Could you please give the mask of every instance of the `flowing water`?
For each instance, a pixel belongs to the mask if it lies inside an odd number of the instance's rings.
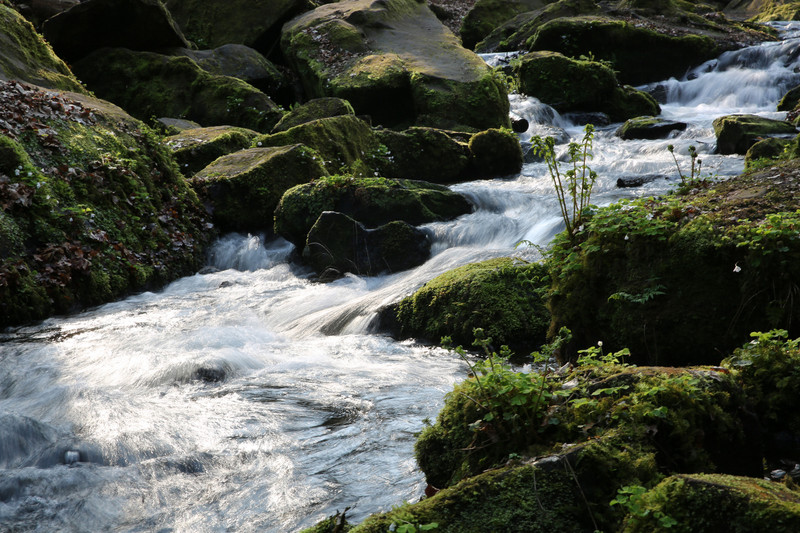
[[[544,165],[532,163],[519,176],[455,185],[476,204],[476,212],[451,222],[427,225],[434,241],[433,256],[425,265],[407,272],[369,278],[352,276],[324,285],[311,282],[309,272],[289,262],[290,245],[281,240],[266,242],[258,236],[228,235],[216,243],[208,260],[215,272],[181,279],[158,293],[145,293],[72,316],[0,333],[0,531],[117,531],[136,532],[295,531],[348,506],[355,521],[399,502],[420,498],[425,483],[413,460],[414,435],[442,406],[444,394],[464,375],[464,363],[445,350],[392,340],[374,332],[376,311],[444,271],[469,262],[516,253],[536,258],[535,248],[513,249],[521,239],[545,245],[560,228],[557,204]],[[661,141],[621,141],[613,135],[618,124],[598,129],[592,166],[600,175],[593,202],[603,205],[620,198],[664,193],[679,181],[667,144],[674,144],[686,173],[689,145],[698,147],[704,172],[723,178],[742,171],[742,157],[713,155],[712,119],[736,111],[780,118],[773,110],[782,93],[800,82],[797,72],[800,42],[793,40],[727,54],[657,88],[666,95],[663,116],[690,125],[678,137]],[[512,111],[532,121],[522,140],[539,133],[580,137],[583,129],[532,98],[512,96]],[[643,174],[662,176],[638,189],[617,189],[618,177]]]

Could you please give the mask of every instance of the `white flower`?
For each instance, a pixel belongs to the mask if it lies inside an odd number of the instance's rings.
[[[741,272],[742,268],[736,263],[733,269],[734,274],[735,273],[737,273]]]
[[[260,140],[258,143],[257,141],[257,146],[260,147],[262,146],[262,142]]]
[[[597,343],[598,347],[601,347],[601,349],[603,345],[603,341],[598,341]]]

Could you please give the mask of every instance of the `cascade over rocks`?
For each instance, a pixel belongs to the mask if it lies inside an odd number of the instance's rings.
[[[478,56],[460,46],[457,38],[435,17],[426,4],[415,0],[347,0],[322,6],[293,20],[284,27],[281,44],[285,57],[295,68],[309,97],[337,96],[348,100],[357,113],[371,116],[374,123],[388,126],[413,125],[480,130],[509,125],[507,96],[504,85]]]
[[[96,51],[75,63],[73,67],[78,76],[99,96],[116,103],[141,120],[148,120],[152,117],[181,117],[196,121],[204,126],[231,125],[267,132],[281,119],[282,113],[269,97],[251,85],[237,78],[215,75],[204,70],[188,57],[175,57],[150,52],[129,50],[124,48],[104,48]]]
[[[110,47],[121,47],[133,50],[156,51],[164,48],[175,47],[189,48],[189,44],[160,0],[87,0],[47,20],[43,25],[43,34],[59,56],[68,62],[72,63],[101,48]]]
[[[63,61],[56,56],[51,48],[24,18],[8,6],[0,4],[0,81],[18,80],[34,84],[44,88],[65,90],[77,92],[85,92],[85,90]]]

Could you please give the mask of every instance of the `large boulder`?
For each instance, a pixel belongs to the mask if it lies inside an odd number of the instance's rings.
[[[81,94],[49,91],[12,82],[0,82],[0,309],[0,328],[109,301],[133,291],[154,287],[195,271],[202,263],[204,247],[215,234],[206,225],[198,199],[185,182],[166,147],[145,126],[112,104]]]
[[[324,97],[311,100],[295,107],[285,114],[279,122],[273,129],[271,133],[279,133],[300,125],[305,124],[320,119],[343,115],[355,115],[354,111],[351,105],[345,100],[333,97]]]
[[[628,86],[620,87],[613,70],[601,63],[596,61],[573,59],[556,52],[539,51],[526,54],[515,67],[515,72],[519,82],[521,92],[535,97],[562,112],[577,111],[599,111],[607,113],[613,120],[625,120],[638,116],[660,114],[660,106],[650,95]]]
[[[244,44],[268,55],[275,46],[280,36],[280,28],[286,22],[310,7],[311,2],[304,0],[228,0],[221,2],[202,0],[165,0],[165,4],[176,21],[190,40],[202,48],[213,48],[232,43]]]
[[[160,0],[87,0],[47,20],[43,25],[42,31],[45,37],[60,57],[71,63],[75,62],[95,50],[106,47],[120,47],[129,49],[154,51],[169,47],[190,47],[188,43]]]
[[[5,81],[14,80],[23,81],[47,88],[81,92],[85,90],[63,61],[56,56],[51,48],[25,19],[18,13],[6,5],[0,4],[0,80]]]
[[[773,137],[783,135],[797,135],[797,128],[789,122],[769,119],[753,115],[727,115],[713,120],[713,126],[717,141],[716,152],[720,154],[745,154],[761,137]]]
[[[502,24],[520,13],[534,11],[554,2],[556,0],[478,0],[464,18],[462,25],[459,32],[464,46],[470,49],[474,49],[477,43],[481,41],[495,29]]]
[[[204,126],[231,125],[262,131],[270,131],[283,115],[276,105],[267,95],[240,79],[212,74],[202,69],[191,58],[169,56],[151,52],[135,51],[122,48],[107,48],[96,51],[74,64],[73,68],[77,74],[95,94],[120,106],[141,120],[148,120],[154,117],[178,117],[191,119]]]
[[[686,123],[667,120],[651,116],[641,116],[628,120],[616,130],[615,135],[624,140],[641,139],[650,139],[648,140],[667,138],[674,131],[683,131],[688,127]]]
[[[481,327],[497,348],[506,344],[519,353],[529,353],[544,344],[550,317],[545,305],[544,291],[550,285],[546,267],[538,263],[525,263],[508,258],[498,258],[457,268],[441,275],[428,282],[411,295],[381,311],[381,327],[397,338],[414,338],[438,344],[443,336],[450,336],[455,344],[471,347],[475,337],[473,330]]]
[[[221,157],[195,175],[189,182],[204,201],[214,220],[222,229],[229,231],[254,232],[269,231],[273,223],[273,213],[285,191],[296,185],[309,182],[326,174],[319,155],[314,150],[299,144],[286,146],[255,148],[240,151]]]
[[[204,128],[192,128],[186,129],[177,134],[167,137],[163,140],[175,157],[183,174],[189,177],[205,167],[221,156],[250,147],[254,138],[259,134],[252,130],[230,126],[215,126]]]
[[[334,211],[343,213],[367,226],[373,228],[395,220],[400,220],[415,225],[436,221],[452,219],[471,211],[472,207],[462,195],[451,191],[443,186],[425,182],[409,180],[394,180],[382,178],[355,178],[343,176],[330,176],[291,189],[284,195],[275,213],[275,232],[299,246],[303,246],[309,230],[323,211]]]
[[[347,99],[358,113],[370,115],[375,123],[386,125],[418,125],[449,128],[469,128],[479,130],[510,125],[505,85],[477,55],[461,47],[456,37],[437,19],[424,2],[413,0],[348,0],[322,6],[297,18],[285,26],[281,43],[285,56],[294,65],[309,97],[335,96]]]
[[[393,221],[373,229],[367,229],[364,225],[341,213],[329,211],[324,211],[309,231],[302,257],[317,273],[323,280],[332,280],[348,272],[366,276],[379,274],[383,272],[399,272],[422,264],[429,258],[431,242],[426,232],[402,221]]]

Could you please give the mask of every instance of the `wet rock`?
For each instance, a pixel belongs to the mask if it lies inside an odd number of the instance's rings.
[[[523,133],[527,131],[529,127],[529,121],[523,118],[512,118],[512,130],[516,133]]]
[[[187,129],[180,133],[165,138],[164,142],[172,152],[176,159],[182,172],[186,177],[190,177],[220,157],[250,147],[254,138],[259,135],[256,131],[230,126],[215,126],[215,127]]]
[[[745,154],[750,147],[763,137],[774,137],[782,135],[786,136],[797,134],[797,129],[791,124],[785,121],[774,120],[752,115],[727,115],[713,120],[713,126],[717,141],[716,153],[723,154]]]
[[[639,187],[648,183],[663,179],[668,179],[667,176],[660,174],[645,174],[647,175],[624,176],[617,179],[616,184],[617,188],[630,188]]]
[[[194,373],[194,379],[208,383],[217,383],[225,380],[226,376],[226,372],[224,369],[212,367],[199,367]]]
[[[260,131],[268,131],[281,119],[282,113],[267,95],[240,79],[212,74],[202,69],[188,57],[177,57],[142,51],[136,51],[120,48],[106,48],[92,53],[74,64],[74,70],[87,86],[99,96],[115,103],[142,120],[148,120],[154,116],[177,116],[195,121],[204,126],[229,125],[244,127]]]
[[[383,272],[397,272],[417,266],[425,262],[429,258],[431,242],[426,232],[401,221],[393,221],[373,229],[367,229],[364,225],[341,213],[324,211],[308,233],[306,245],[303,251],[303,258],[318,274],[322,280],[327,281],[338,278],[345,273],[350,272],[360,275],[374,275]]]
[[[118,47],[143,51],[153,51],[170,47],[190,47],[188,43],[161,1],[157,0],[87,0],[47,20],[43,25],[43,34],[59,56],[68,62],[72,63],[101,48],[110,47]]]
[[[254,148],[238,151],[219,158],[199,172],[190,181],[191,185],[205,203],[213,218],[215,224],[227,231],[257,232],[271,229],[274,211],[285,191],[296,185],[309,182],[326,174],[318,153],[300,144],[286,146]]]
[[[687,128],[687,123],[672,121],[651,116],[640,116],[626,121],[614,134],[624,140],[641,139],[651,140],[656,139],[668,138],[673,131],[683,131]]]

